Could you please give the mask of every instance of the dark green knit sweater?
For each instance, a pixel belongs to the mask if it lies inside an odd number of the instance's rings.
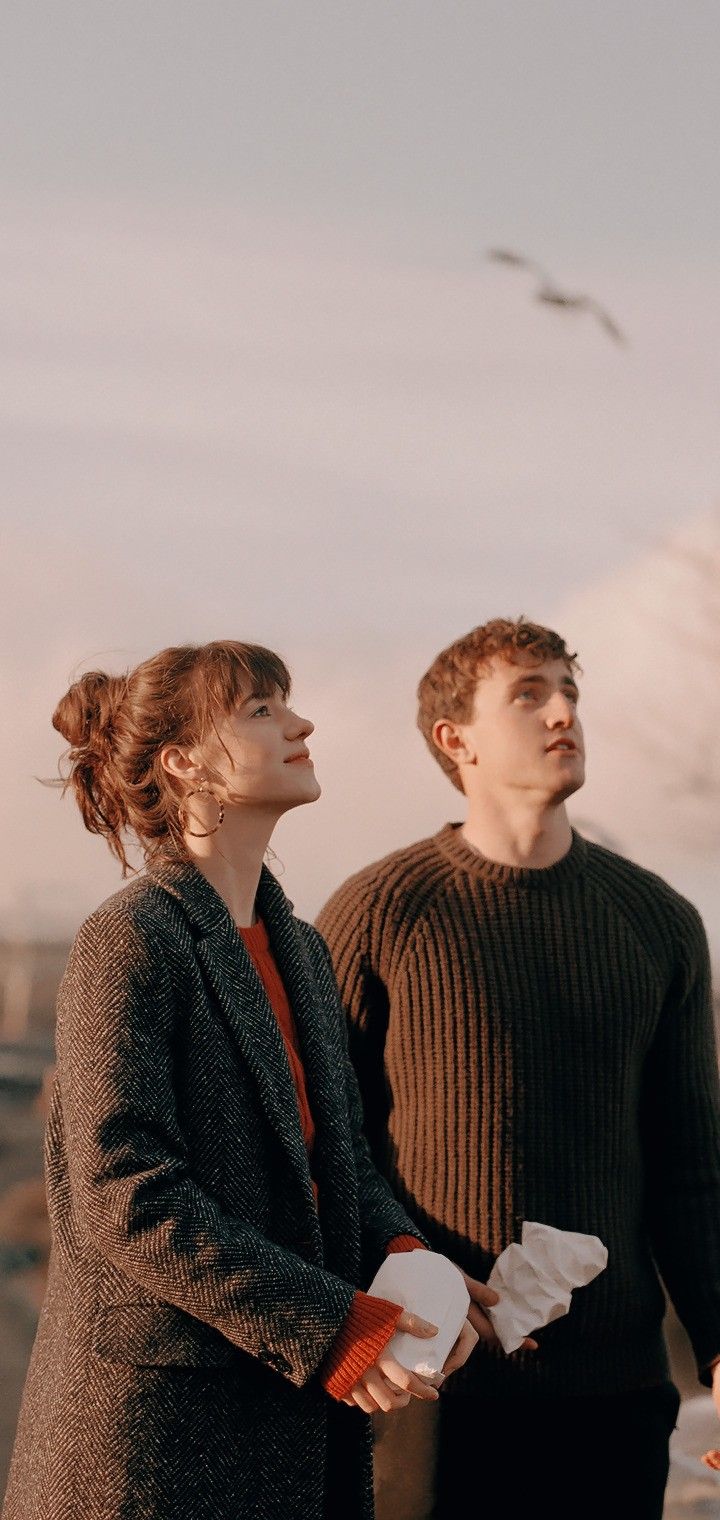
[[[520,869],[487,861],[466,843],[457,824],[393,854],[352,877],[328,902],[317,923],[331,950],[348,1016],[351,1042],[375,1159],[434,1247],[482,1280],[526,1219],[599,1235],[610,1251],[607,1270],[591,1285],[575,1292],[569,1315],[539,1333],[540,1351],[511,1357],[478,1350],[447,1390],[505,1393],[608,1393],[654,1385],[667,1376],[658,1268],[693,1343],[701,1372],[720,1352],[720,1107],[706,937],[697,911],[658,877],[574,833],[569,854],[548,869]]]

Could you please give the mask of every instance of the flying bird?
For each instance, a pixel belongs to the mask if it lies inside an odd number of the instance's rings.
[[[494,262],[527,270],[535,274],[539,282],[538,287],[535,292],[535,299],[544,303],[561,309],[589,311],[599,322],[608,335],[618,342],[626,342],[625,335],[605,308],[590,296],[581,294],[571,294],[560,289],[552,280],[544,269],[534,261],[510,250],[495,248],[487,250],[487,258]]]

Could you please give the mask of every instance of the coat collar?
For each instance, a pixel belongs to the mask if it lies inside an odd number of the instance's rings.
[[[195,866],[178,860],[150,865],[150,878],[178,901],[197,932],[196,950],[222,1013],[255,1080],[263,1107],[281,1142],[313,1219],[313,1242],[321,1260],[322,1244],[313,1194],[307,1152],[302,1132],[296,1093],[278,1023],[256,969],[222,898]],[[319,992],[310,958],[287,897],[274,876],[263,865],[257,896],[258,911],[266,925],[272,949],[299,1031],[309,1099],[316,1128],[315,1175],[320,1185],[324,1218],[332,1230],[333,1196],[352,1198],[357,1185],[350,1186],[354,1160],[343,1088],[324,1027]]]
[[[233,923],[226,905],[222,898],[198,868],[190,862],[177,858],[162,856],[148,863],[147,871],[151,879],[180,901],[191,923],[204,934],[211,934],[222,927],[225,921]],[[261,874],[261,884],[266,876],[283,893],[264,865]],[[285,898],[288,907],[292,907]]]

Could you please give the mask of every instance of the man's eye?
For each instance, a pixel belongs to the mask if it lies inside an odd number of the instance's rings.
[[[535,694],[534,690],[530,688],[519,691],[516,695],[516,699],[533,698]]]
[[[259,715],[266,716],[270,716],[270,710],[268,704],[264,703],[254,710],[252,716],[255,717]]]

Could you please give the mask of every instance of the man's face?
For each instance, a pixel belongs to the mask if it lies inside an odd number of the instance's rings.
[[[458,756],[461,778],[466,792],[512,790],[535,794],[547,802],[560,803],[581,787],[585,778],[583,735],[577,712],[579,694],[575,679],[563,660],[549,660],[539,664],[516,664],[497,656],[490,661],[478,681],[472,717],[468,723],[454,726],[465,743],[466,760]]]

